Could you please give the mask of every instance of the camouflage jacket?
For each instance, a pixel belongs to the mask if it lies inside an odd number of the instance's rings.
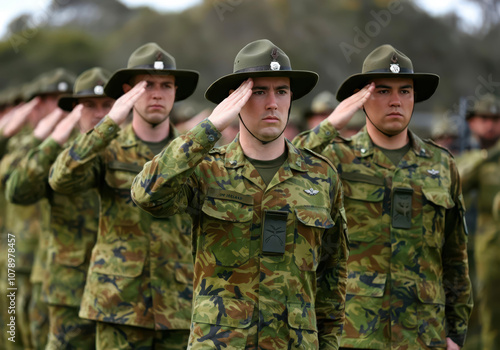
[[[158,219],[143,211],[132,202],[130,192],[132,181],[146,162],[154,156],[147,145],[135,136],[131,124],[118,134],[120,127],[106,116],[92,131],[79,137],[73,144],[59,155],[50,173],[49,183],[57,192],[68,193],[96,188],[100,197],[100,219],[97,240],[92,252],[89,270],[80,312],[81,317],[105,322],[130,325],[153,329],[185,329],[189,328],[192,293],[192,260],[190,245],[191,222],[188,215],[179,215],[166,219]]]
[[[316,128],[298,135],[294,141],[296,145],[312,148],[330,159],[337,168],[343,184],[350,243],[346,305],[346,321],[341,345],[348,347],[378,349],[409,349],[446,348],[446,336],[460,345],[464,344],[468,320],[472,308],[471,285],[468,273],[467,244],[467,234],[464,224],[464,209],[458,172],[453,158],[447,151],[420,139],[409,131],[411,148],[396,167],[379,148],[375,147],[366,131],[366,127],[350,139],[334,138],[339,134],[326,120]]]
[[[83,294],[90,257],[91,250],[95,243],[98,223],[99,201],[95,188],[78,194],[67,195],[58,193],[49,188],[48,179],[50,167],[63,148],[55,142],[52,138],[48,138],[40,145],[29,152],[12,173],[7,183],[6,196],[10,201],[21,205],[34,203],[43,198],[48,199],[50,212],[49,225],[50,229],[47,241],[47,274],[43,282],[44,296],[47,302],[53,304],[79,307]]]
[[[347,247],[341,185],[334,167],[321,157],[309,151],[300,151],[287,141],[288,158],[267,187],[257,171],[245,157],[237,138],[229,145],[212,149],[221,135],[209,120],[205,120],[184,135],[173,141],[167,148],[144,167],[132,186],[132,198],[145,210],[159,217],[168,216],[187,211],[193,216],[193,241],[195,260],[194,301],[189,349],[228,347],[242,349],[264,348],[271,349],[297,348],[306,349],[337,349],[344,318]],[[263,239],[265,213],[275,209],[285,214],[283,221],[273,229],[272,222],[267,227],[275,231]],[[263,245],[272,239],[275,244],[280,243],[285,253],[277,254],[263,253]]]
[[[41,217],[42,219],[42,208],[38,203],[25,206],[14,204],[7,201],[5,204],[5,209],[4,232],[15,235],[15,245],[16,271],[23,273],[30,273],[33,267],[35,257],[35,253],[42,230]],[[32,134],[32,128],[25,127],[20,132],[9,139],[6,153],[3,157],[0,164],[0,189],[4,191],[8,179],[26,153],[40,143]],[[44,259],[35,259],[40,263]],[[43,269],[36,267],[40,271]]]

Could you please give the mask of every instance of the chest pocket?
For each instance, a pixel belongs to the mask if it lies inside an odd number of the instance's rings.
[[[204,216],[202,223],[202,249],[212,252],[218,265],[233,267],[240,266],[249,260],[250,254],[250,230],[253,214],[253,198],[234,193],[234,197],[242,200],[233,200],[218,198],[210,196],[210,192],[203,204],[202,209]]]
[[[130,191],[131,186],[134,179],[139,172],[144,168],[140,165],[132,163],[128,163],[117,161],[112,161],[107,164],[107,169],[105,177],[106,182],[108,185],[110,187],[117,190],[126,190]]]
[[[316,271],[320,258],[321,239],[324,231],[334,226],[334,222],[330,214],[326,208],[318,207],[296,207],[295,211],[297,218],[297,229],[294,238],[294,259],[297,266],[300,270],[307,271]]]
[[[446,210],[453,208],[455,204],[450,194],[446,189],[439,187],[428,188],[424,187],[422,190],[424,197],[422,212],[424,242],[428,245],[434,247],[441,247],[444,242],[444,233]]]
[[[345,203],[349,236],[350,243],[361,242],[371,242],[377,239],[383,229],[382,225],[383,203],[385,187],[383,178],[379,178],[363,174],[343,172],[341,175],[344,191]]]

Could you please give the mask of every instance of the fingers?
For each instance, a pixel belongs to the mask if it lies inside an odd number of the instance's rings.
[[[68,116],[61,121],[54,129],[51,136],[56,142],[62,146],[68,140],[71,133],[80,119],[81,119],[83,106],[82,104],[79,104],[73,108],[72,112],[68,114]]]
[[[148,84],[144,81],[142,81],[137,84],[130,90],[119,98],[117,99],[112,108],[108,114],[108,116],[112,119],[119,125],[125,120],[134,105],[145,92],[146,84]]]

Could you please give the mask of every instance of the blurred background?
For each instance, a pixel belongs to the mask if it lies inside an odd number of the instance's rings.
[[[294,69],[306,69],[318,72],[321,78],[313,93],[294,103],[295,114],[307,109],[315,95],[325,90],[335,93],[340,85],[349,75],[360,72],[363,60],[370,51],[381,44],[390,43],[413,59],[415,71],[438,73],[442,78],[437,92],[430,100],[416,106],[412,126],[423,137],[429,137],[435,116],[455,116],[460,123],[460,101],[469,102],[499,87],[498,60],[500,49],[498,42],[500,32],[498,0],[413,1],[363,0],[312,1],[292,0],[198,0],[182,1],[56,0],[19,1],[17,5],[3,2],[0,50],[0,90],[25,83],[42,73],[58,67],[64,67],[77,74],[90,67],[101,66],[113,71],[126,66],[129,55],[138,47],[146,42],[155,41],[176,57],[178,68],[194,69],[202,73],[197,90],[187,102],[188,106],[178,106],[183,114],[194,113],[213,106],[203,98],[204,91],[215,79],[232,71],[233,60],[237,52],[250,41],[267,37],[289,54]]]

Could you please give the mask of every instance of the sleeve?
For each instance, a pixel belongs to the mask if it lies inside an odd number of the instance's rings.
[[[317,280],[318,290],[316,300],[316,313],[318,325],[318,331],[320,343],[320,349],[339,349],[341,337],[345,320],[345,302],[347,279],[347,262],[349,251],[349,246],[347,232],[347,222],[343,202],[343,197],[342,184],[337,177],[337,184],[335,192],[335,199],[333,205],[332,213],[335,223],[333,227],[325,232],[323,239],[324,248],[323,248],[320,262],[317,273]]]
[[[89,132],[81,135],[67,148],[59,154],[50,171],[49,176],[49,184],[57,192],[68,194],[89,189],[97,186],[101,171],[101,158],[100,154],[118,134],[120,127],[108,116],[107,116]]]
[[[0,187],[5,189],[6,184],[11,174],[16,168],[19,164],[23,157],[33,148],[37,147],[41,141],[37,139],[31,135],[23,135],[23,137],[17,137],[15,136],[9,139],[6,153],[2,159],[0,165]]]
[[[209,120],[205,119],[191,130],[175,139],[159,154],[151,161],[146,163],[141,171],[134,180],[131,189],[133,201],[140,207],[154,216],[163,217],[186,211],[193,194],[192,188],[196,186],[196,179],[192,176],[197,166],[205,157],[222,135]]]
[[[314,128],[310,130],[305,131],[296,136],[292,141],[295,146],[299,148],[307,148],[312,150],[318,153],[322,153],[323,149],[333,141],[339,134],[337,130],[327,121],[329,120],[323,120],[319,125]]]
[[[6,153],[7,147],[7,145],[9,138],[2,135],[0,129],[0,158],[1,160]]]
[[[467,249],[467,232],[465,220],[465,208],[461,191],[460,177],[457,169],[454,160],[450,158],[450,171],[452,178],[452,193],[453,199],[456,204],[453,208],[447,210],[445,221],[445,242],[443,248],[443,281],[446,299],[445,310],[447,329],[447,336],[460,346],[464,345],[469,317],[472,311],[473,302],[471,282],[469,276]]]
[[[9,201],[15,204],[25,205],[32,204],[41,199],[46,197],[49,190],[48,181],[48,174],[51,166],[58,154],[63,148],[51,138],[48,138],[40,145],[32,150],[22,159],[17,167],[11,174],[6,185],[6,196]]]

